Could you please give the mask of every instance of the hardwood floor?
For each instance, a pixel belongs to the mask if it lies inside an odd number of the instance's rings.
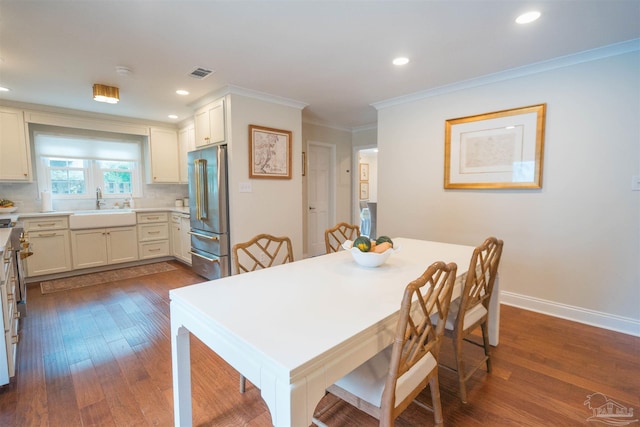
[[[169,309],[169,289],[204,281],[176,262],[177,270],[42,296],[39,287],[29,288],[28,316],[24,318],[18,356],[18,372],[15,380],[0,390],[0,426],[171,426],[173,422]],[[587,419],[594,413],[583,403],[591,393],[600,392],[620,405],[633,410],[636,419],[640,418],[640,339],[502,305],[500,345],[492,350],[494,373],[477,372],[468,384],[468,404],[464,405],[458,400],[456,376],[450,371],[439,370],[445,426],[553,426],[590,425]],[[238,373],[196,339],[192,338],[192,374],[194,426],[270,426],[270,416],[257,388],[248,383],[245,395],[238,393]],[[330,426],[377,426],[375,420],[344,403],[328,396],[319,403],[319,409],[335,404],[320,419]],[[433,426],[432,414],[413,404],[396,422],[397,427]],[[450,342],[443,343],[442,361],[451,360]],[[420,396],[429,401],[428,388]]]

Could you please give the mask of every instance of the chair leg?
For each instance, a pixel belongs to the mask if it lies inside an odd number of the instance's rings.
[[[461,401],[466,404],[467,403],[466,388],[466,382],[465,375],[464,362],[462,356],[462,350],[463,340],[458,336],[454,336],[453,340],[454,350],[454,355],[458,377],[459,387],[459,393]]]
[[[487,322],[485,322],[481,324],[482,335],[483,337],[484,349],[486,359],[487,373],[491,373],[492,368],[491,363],[490,351],[491,352],[488,333],[488,327]]]
[[[246,380],[244,376],[240,375],[239,388],[241,394],[244,394],[246,385]]]
[[[435,426],[442,427],[443,425],[443,418],[441,402],[438,376],[436,372],[430,380],[429,383],[431,392]]]

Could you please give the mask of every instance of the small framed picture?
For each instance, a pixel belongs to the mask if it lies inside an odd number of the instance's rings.
[[[277,179],[291,179],[292,175],[292,132],[288,131],[253,125],[249,125],[249,149],[250,153],[249,160],[249,177],[254,178]]]
[[[360,163],[359,165],[359,169],[360,181],[368,181],[369,175],[369,164],[365,163]]]
[[[360,200],[365,200],[369,199],[369,183],[367,182],[360,182],[359,185],[360,185],[359,189],[360,195]]]

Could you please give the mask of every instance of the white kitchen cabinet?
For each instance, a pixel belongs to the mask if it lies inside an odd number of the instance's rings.
[[[178,132],[174,129],[154,128],[150,128],[147,153],[149,161],[148,164],[147,183],[176,183],[180,182],[179,156],[178,143]]]
[[[189,232],[190,228],[190,220],[188,215],[175,213],[171,215],[171,233],[172,255],[179,260],[191,265],[191,255],[190,253],[191,245]]]
[[[195,111],[195,143],[196,147],[200,147],[212,144],[221,143],[226,140],[225,119],[225,109],[224,98],[220,99],[207,105]]]
[[[139,259],[138,255],[137,238],[137,231],[135,226],[129,227],[119,227],[96,229],[75,230],[71,231],[71,242],[73,257],[73,269],[79,269],[135,261]]]
[[[168,212],[147,212],[137,214],[138,240],[140,259],[149,259],[167,256],[171,256],[169,227],[168,222]]]
[[[33,255],[25,259],[26,271],[27,277],[31,277],[64,272],[72,270],[72,264],[70,240],[67,216],[56,216],[58,217],[34,218],[28,218],[23,220],[24,228],[28,235]]]
[[[195,150],[195,126],[193,122],[180,129],[178,134],[179,156],[179,169],[180,183],[188,183],[188,159],[187,152]]]
[[[19,338],[19,329],[18,324],[20,316],[17,307],[17,301],[16,297],[18,288],[15,265],[15,259],[12,255],[9,243],[0,254],[2,257],[2,264],[0,268],[0,375],[0,386],[10,383],[10,378],[15,375],[15,369],[17,350],[17,345]]]
[[[31,159],[30,152],[24,119],[23,111],[4,107],[0,107],[0,180],[13,181],[31,181]]]

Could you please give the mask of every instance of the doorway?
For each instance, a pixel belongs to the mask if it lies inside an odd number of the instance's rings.
[[[354,173],[353,204],[352,215],[354,224],[360,224],[360,228],[368,234],[371,239],[377,237],[377,190],[378,150],[376,146],[362,146],[354,148],[353,158],[354,160]]]
[[[335,223],[335,200],[336,188],[335,177],[336,149],[334,145],[309,141],[308,146],[308,189],[307,196],[308,202],[307,211],[308,245],[307,252],[308,256],[320,255],[325,253],[324,231]]]

